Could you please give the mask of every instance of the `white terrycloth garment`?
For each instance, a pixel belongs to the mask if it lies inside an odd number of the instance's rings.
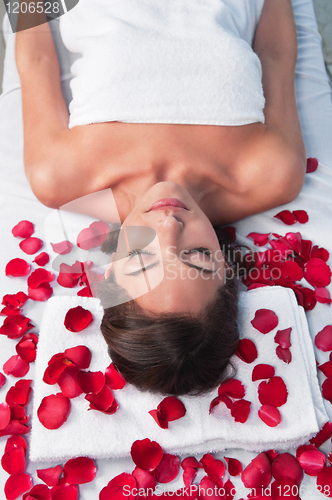
[[[128,0],[124,2],[117,0],[81,0],[77,6],[59,20],[63,41],[68,49],[82,55],[72,66],[73,79],[71,83],[73,99],[70,105],[70,127],[99,122],[117,121],[139,123],[206,124],[232,126],[264,121],[263,109],[265,104],[261,80],[261,64],[251,47],[256,26],[259,19],[264,0],[142,0]]]
[[[59,461],[75,456],[86,455],[97,458],[127,456],[134,440],[148,438],[159,442],[164,451],[187,454],[209,452],[231,448],[238,448],[259,451],[275,448],[279,450],[295,447],[308,441],[328,419],[324,407],[316,375],[315,359],[303,309],[298,306],[292,290],[278,287],[270,287],[240,294],[240,309],[239,326],[242,336],[253,340],[258,350],[258,357],[252,364],[246,364],[234,355],[237,372],[236,378],[240,379],[246,388],[245,400],[251,401],[251,411],[246,423],[236,423],[225,405],[221,403],[209,414],[209,404],[217,394],[217,388],[206,395],[198,397],[181,397],[187,411],[184,417],[169,424],[169,430],[160,429],[148,412],[156,407],[164,397],[140,392],[128,384],[121,390],[114,391],[114,395],[119,404],[119,409],[114,415],[108,415],[95,411],[87,411],[88,404],[83,395],[71,400],[71,412],[66,423],[57,430],[46,430],[39,421],[36,412],[43,397],[59,392],[58,386],[49,386],[42,382],[43,373],[51,356],[69,347],[85,344],[90,348],[92,355],[90,371],[105,370],[110,362],[99,328],[102,311],[98,299],[72,297],[54,297],[48,301],[43,318],[37,355],[30,456],[31,460]],[[252,368],[259,363],[271,364],[275,369],[275,375],[283,378],[288,390],[288,401],[279,408],[282,418],[281,424],[274,428],[269,427],[259,419],[257,412],[260,407],[256,389],[261,381],[251,382]],[[63,324],[66,312],[79,304],[91,310],[95,321],[82,333],[72,333],[66,330]],[[261,308],[271,309],[278,315],[279,324],[272,332],[263,335],[253,328],[250,322],[253,318],[256,310]],[[274,337],[278,329],[284,329],[292,326],[291,339],[292,362],[287,365],[276,356]]]

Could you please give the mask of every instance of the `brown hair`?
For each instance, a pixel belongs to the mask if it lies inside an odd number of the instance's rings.
[[[116,281],[113,272],[106,280],[99,284],[98,293],[102,305],[110,304],[110,294],[123,297],[122,304],[106,308],[100,328],[108,346],[108,352],[114,364],[127,381],[141,390],[164,394],[181,395],[188,394],[195,395],[207,392],[235,373],[230,359],[235,352],[239,341],[239,334],[237,324],[238,302],[237,275],[233,272],[226,276],[226,283],[218,288],[213,301],[201,312],[197,316],[170,313],[156,314],[141,308]],[[107,253],[115,251],[119,232],[113,231],[101,249]],[[219,230],[217,234],[223,253],[232,252],[232,245]]]

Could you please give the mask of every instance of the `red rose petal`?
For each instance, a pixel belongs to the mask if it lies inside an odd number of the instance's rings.
[[[163,456],[163,452],[161,446],[156,442],[147,438],[142,440],[136,440],[133,444],[131,448],[131,455],[134,462],[138,467],[142,469],[147,471],[151,471],[155,469],[161,461]]]
[[[52,496],[52,500],[78,500],[78,486],[73,484],[63,483],[65,484],[58,485],[52,488],[51,492]]]
[[[274,329],[278,324],[278,318],[276,314],[272,310],[266,309],[260,309],[256,311],[254,319],[251,322],[252,326],[259,331],[264,334],[268,333]]]
[[[60,285],[61,286],[67,288],[74,288],[78,283],[81,273],[73,273],[73,266],[68,265],[64,263],[61,263],[59,267],[60,271],[58,277],[57,276],[57,281]]]
[[[93,295],[89,286],[85,286],[87,287],[82,288],[77,292],[77,296],[89,297],[93,297]]]
[[[168,429],[168,421],[162,420],[160,410],[156,409],[148,411],[148,412],[154,419],[158,426],[163,429]]]
[[[281,264],[281,270],[285,273],[287,277],[293,281],[300,281],[303,277],[303,271],[299,265],[295,262],[291,260],[287,260]]]
[[[307,212],[303,210],[296,210],[292,212],[293,214],[296,218],[299,223],[304,224],[308,222],[309,218]]]
[[[18,314],[18,315],[6,317],[3,324],[0,328],[0,334],[7,335],[7,337],[11,339],[15,339],[20,337],[33,327],[33,323],[30,323],[30,319]]]
[[[4,487],[5,495],[7,500],[15,500],[21,495],[32,487],[32,481],[29,475],[22,472],[17,472],[10,476],[7,480]]]
[[[67,483],[78,484],[82,484],[90,482],[95,478],[96,473],[97,469],[93,460],[87,457],[80,457],[68,460],[64,466],[65,479]]]
[[[290,350],[287,347],[286,349],[282,348],[279,344],[276,349],[276,353],[279,359],[288,364],[290,363],[292,359],[292,355]]]
[[[265,364],[259,364],[254,367],[254,368],[252,372],[252,381],[254,381],[262,379],[269,379],[273,377],[275,373],[275,369],[271,365]]]
[[[6,382],[6,378],[3,374],[3,373],[0,372],[0,389],[4,386]]]
[[[79,332],[83,330],[88,327],[93,320],[93,317],[90,311],[85,309],[80,306],[76,306],[78,307],[72,308],[68,311],[65,317],[64,324],[66,328],[70,331],[75,332]]]
[[[54,274],[42,268],[39,268],[32,272],[27,281],[28,287],[35,289],[37,288],[44,283],[53,281],[54,277]]]
[[[28,275],[30,271],[30,265],[24,260],[19,258],[15,258],[10,261],[6,266],[5,271],[6,276],[8,276],[19,277]]]
[[[209,414],[215,406],[219,405],[220,402],[223,402],[227,407],[227,408],[231,410],[233,406],[233,401],[227,396],[222,395],[213,399],[211,403],[210,402]]]
[[[242,465],[240,461],[236,459],[229,457],[224,457],[228,465],[228,471],[231,476],[236,476],[241,475],[242,471]]]
[[[0,430],[0,437],[10,435],[22,434],[26,434],[30,431],[30,427],[27,426],[23,424],[16,420],[12,420],[1,432]]]
[[[264,246],[268,241],[270,233],[263,234],[259,233],[252,232],[247,235],[247,238],[249,238],[253,239],[255,245],[258,246]]]
[[[24,360],[29,363],[35,361],[36,355],[36,349],[38,341],[37,335],[33,333],[28,333],[23,336],[16,346],[16,351],[19,356]]]
[[[240,340],[237,349],[235,353],[240,359],[246,363],[251,363],[256,359],[258,355],[256,346],[255,346],[254,342],[249,339],[244,338]]]
[[[69,348],[64,351],[64,356],[71,361],[80,369],[85,369],[89,367],[91,360],[91,351],[86,346],[82,345],[78,346],[76,346],[72,348]]]
[[[317,476],[323,469],[325,465],[325,455],[317,449],[311,449],[303,451],[297,458],[300,464],[305,473],[311,476]]]
[[[231,414],[234,418],[236,422],[239,422],[244,423],[247,421],[250,411],[251,402],[248,401],[243,399],[234,402],[231,410]]]
[[[258,410],[258,414],[260,418],[264,423],[270,427],[274,427],[278,425],[281,421],[281,417],[280,413],[278,409],[272,406],[268,405],[262,405],[260,409]]]
[[[243,385],[239,380],[233,378],[221,384],[218,389],[218,395],[220,396],[224,395],[237,399],[243,398],[245,395],[245,389]]]
[[[16,237],[27,238],[31,236],[34,232],[34,226],[31,222],[24,220],[20,221],[17,225],[13,227],[12,232],[13,236]]]
[[[53,292],[53,290],[49,283],[42,283],[44,284],[38,287],[39,288],[33,289],[28,287],[28,294],[30,299],[37,301],[47,301],[51,296]]]
[[[317,169],[318,165],[318,160],[315,158],[307,158],[307,159],[306,173],[310,173],[314,172]]]
[[[287,349],[291,347],[290,336],[292,329],[291,327],[283,330],[278,330],[274,338],[275,343],[278,343],[283,349]]]
[[[174,396],[170,396],[165,398],[161,401],[157,407],[160,412],[160,416],[162,420],[169,421],[173,421],[181,418],[186,414],[186,409],[183,403],[179,399]]]
[[[96,372],[86,371],[88,372],[80,371],[77,375],[77,381],[83,392],[87,394],[90,393],[97,394],[104,387],[105,383],[105,378],[104,374],[100,371]]]
[[[62,426],[66,421],[69,415],[70,411],[70,400],[64,396],[60,392],[59,394],[47,396],[43,398],[37,412],[38,417],[43,426],[49,429],[56,429]]]
[[[27,446],[26,442],[22,436],[18,435],[14,435],[7,439],[5,449],[4,453],[5,452],[6,452],[15,444],[21,446],[25,449],[25,452],[27,450]]]
[[[34,262],[38,265],[41,266],[45,266],[49,261],[49,256],[46,252],[42,252],[38,255],[37,255],[33,261]]]
[[[312,286],[317,287],[324,287],[330,284],[331,280],[331,270],[329,266],[322,260],[318,258],[312,258],[308,261],[307,261],[304,267],[304,277]]]
[[[111,480],[106,487],[101,490],[99,496],[99,500],[122,500],[126,499],[130,500],[134,500],[135,496],[133,493],[136,487],[136,481],[134,476],[126,473],[122,473]]]
[[[70,253],[72,249],[73,244],[69,241],[66,240],[58,243],[50,243],[52,248],[54,252],[58,254],[63,255]]]
[[[314,258],[319,258],[325,262],[329,259],[329,253],[325,248],[321,248],[316,245],[312,247],[311,253],[311,257]]]
[[[303,296],[303,302],[304,300],[303,306],[306,312],[307,311],[311,310],[315,307],[316,303],[315,292],[311,289],[305,287],[301,287],[301,292]]]
[[[51,491],[46,485],[40,484],[36,484],[28,493],[24,494],[22,500],[51,500]]]
[[[190,467],[188,467],[184,470],[183,475],[183,480],[185,487],[187,487],[188,488],[193,482],[197,474],[197,469]]]
[[[9,404],[13,403],[18,404],[24,407],[28,402],[31,391],[32,390],[30,386],[31,380],[24,379],[17,381],[15,385],[8,390],[6,397],[6,402]]]
[[[317,368],[321,371],[323,372],[326,377],[332,377],[332,362],[331,360],[321,365],[317,366]]]
[[[324,443],[331,437],[332,437],[332,424],[331,422],[327,422],[323,427],[310,441],[311,445],[312,444],[318,448]]]
[[[37,472],[37,476],[49,486],[51,487],[55,486],[59,483],[59,479],[62,472],[62,468],[60,464],[55,467],[43,469],[39,469],[35,472]]]
[[[211,454],[207,453],[200,459],[200,463],[202,464],[204,469],[206,473],[210,478],[215,480],[218,479],[222,479],[224,475],[225,471],[225,467],[224,463],[220,460],[214,458]]]
[[[318,474],[317,479],[317,487],[318,491],[319,491],[326,496],[331,497],[332,495],[332,467],[326,467]]]
[[[125,386],[126,382],[122,375],[119,372],[116,368],[112,362],[106,369],[105,372],[105,384],[109,386],[111,390],[116,390],[121,389]]]
[[[90,402],[89,410],[95,410],[110,414],[114,413],[118,407],[116,402],[111,391],[108,386],[104,386],[97,394],[90,393],[85,396],[85,399]]]
[[[3,468],[7,473],[11,475],[17,472],[24,472],[25,466],[25,449],[19,445],[15,444],[6,452],[5,452],[1,460],[1,464]]]
[[[315,297],[317,301],[317,302],[322,303],[330,304],[332,303],[331,296],[328,289],[324,287],[317,287],[315,290]]]
[[[41,249],[43,245],[43,241],[41,239],[34,237],[28,237],[20,242],[19,245],[22,251],[29,255],[31,255],[35,253]]]
[[[18,378],[24,377],[28,372],[29,370],[29,363],[21,358],[19,355],[14,355],[3,365],[3,369],[4,371],[7,375],[11,375]]]
[[[59,378],[57,382],[60,388],[63,395],[68,398],[74,398],[79,396],[83,392],[77,381],[78,368],[75,366],[68,366],[62,373]]]
[[[199,488],[199,497],[198,495],[199,500],[220,500],[227,497],[225,496],[221,496],[217,491],[223,487],[212,479],[206,476],[200,481],[198,488]],[[193,494],[195,499],[197,494],[194,490]],[[183,496],[184,499],[188,497]],[[231,500],[231,496],[230,499]]]
[[[318,348],[319,349],[324,352],[331,351],[332,349],[332,325],[326,325],[320,332],[319,331],[315,337],[315,344]]]
[[[299,491],[300,491],[298,486],[291,478],[287,476],[283,476],[282,478],[274,481],[271,485],[271,496],[272,500],[283,500],[287,494],[288,500],[300,500],[300,497],[298,495]]]
[[[101,245],[99,238],[95,236],[95,235],[90,227],[84,229],[78,234],[76,243],[78,247],[84,250],[89,250],[93,248],[97,247]]]
[[[181,461],[181,466],[184,470],[187,468],[197,468],[195,469],[201,468],[203,467],[201,463],[197,461],[195,457],[191,456],[192,457],[187,457]]]
[[[156,468],[154,472],[155,472],[156,478],[159,483],[167,483],[171,481],[176,478],[179,472],[180,463],[180,459],[176,456],[171,454],[164,453],[162,460],[160,462]]]
[[[143,489],[146,493],[148,488],[153,491],[156,487],[156,480],[153,474],[149,472],[143,470],[137,467],[136,466],[132,474],[132,475],[136,480],[137,488],[138,490]]]
[[[326,378],[322,385],[322,394],[325,399],[331,402],[332,402],[332,377],[327,377],[329,378]]]
[[[9,405],[5,402],[4,402],[0,404],[0,430],[2,430],[6,428],[9,423],[11,418],[11,414]]]
[[[297,219],[293,213],[292,213],[288,210],[284,210],[273,216],[276,218],[280,220],[285,224],[288,225],[292,225],[296,223],[297,221]]]
[[[269,484],[271,480],[271,464],[268,457],[265,453],[260,453],[257,457],[252,460],[249,464],[243,471],[241,477],[242,481],[246,488],[266,488]]]
[[[262,405],[267,405],[277,407],[279,407],[285,404],[287,400],[288,394],[286,386],[282,378],[277,376],[270,378],[270,381],[266,382],[264,381],[259,384],[258,389],[258,394],[259,400]]]
[[[274,460],[272,466],[272,473],[273,477],[277,480],[281,480],[284,476],[288,476],[293,480],[295,484],[299,485],[302,481],[303,477],[303,471],[297,459],[292,455],[288,453],[284,453],[282,454],[278,454]]]

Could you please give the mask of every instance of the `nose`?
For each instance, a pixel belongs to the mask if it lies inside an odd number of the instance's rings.
[[[165,215],[162,219],[157,222],[156,226],[156,230],[159,238],[164,241],[170,243],[177,239],[180,235],[183,229],[184,225],[182,221],[173,214],[170,213]]]

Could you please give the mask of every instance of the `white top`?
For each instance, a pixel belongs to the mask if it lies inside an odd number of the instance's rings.
[[[261,80],[261,64],[251,45],[264,0],[92,0],[80,0],[79,4],[60,19],[61,32],[64,43],[69,50],[83,54],[72,65],[73,79],[71,83],[73,99],[70,105],[70,127],[92,123],[115,121],[139,123],[211,124],[232,126],[264,121],[263,107],[265,102]]]

